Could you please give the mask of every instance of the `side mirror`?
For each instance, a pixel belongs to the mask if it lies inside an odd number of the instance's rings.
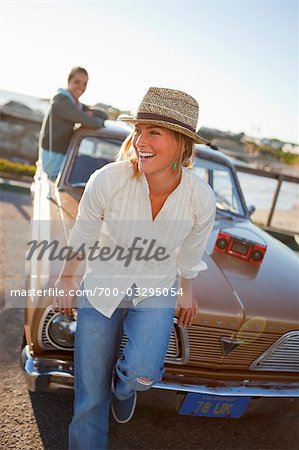
[[[254,205],[250,205],[248,208],[248,211],[250,216],[255,212],[256,208]]]

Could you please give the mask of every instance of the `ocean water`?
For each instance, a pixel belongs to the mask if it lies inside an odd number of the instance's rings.
[[[238,176],[247,206],[254,205],[257,209],[266,210],[270,209],[272,204],[278,182],[277,180],[241,172],[238,172]],[[299,184],[284,181],[282,183],[276,206],[277,210],[291,210],[299,208]]]
[[[249,174],[238,172],[238,176],[245,199],[248,206],[255,205],[255,211],[251,217],[252,221],[257,223],[267,225],[270,217],[270,213],[278,181],[271,179]],[[281,186],[273,216],[271,220],[270,225],[278,229],[290,231],[299,235],[299,187],[298,183],[294,183],[283,181]]]

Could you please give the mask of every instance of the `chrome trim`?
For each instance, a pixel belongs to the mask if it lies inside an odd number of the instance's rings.
[[[284,383],[264,382],[259,387],[258,383],[250,382],[242,384],[244,385],[229,384],[226,386],[218,386],[214,387],[202,385],[195,385],[171,383],[162,381],[153,385],[154,388],[190,393],[211,394],[223,396],[252,397],[299,397],[299,383]]]
[[[178,320],[175,316],[174,318],[173,323],[173,330],[175,330],[176,339],[179,337],[180,339],[180,345],[178,341],[177,340],[178,348],[178,353],[182,355],[181,356],[176,358],[166,357],[165,356],[164,362],[169,364],[176,365],[184,365],[188,362],[190,354],[189,341],[188,334],[186,328],[187,327],[179,326],[178,324]],[[179,336],[178,335],[179,332]]]
[[[48,308],[45,308],[40,319],[38,327],[38,331],[37,336],[38,340],[38,344],[40,348],[46,349],[46,348],[43,342],[43,334],[45,323],[50,306],[46,307]]]
[[[299,331],[293,331],[283,335],[263,353],[251,364],[249,368],[250,370],[273,371],[299,372]],[[294,337],[298,339],[294,342],[296,343],[287,342],[289,339]],[[275,355],[276,350],[284,353],[281,355]]]
[[[153,388],[185,393],[192,393],[211,394],[224,396],[259,397],[299,397],[299,382],[295,383],[286,383],[281,382],[277,383],[271,382],[252,382],[245,380],[239,383],[235,382],[227,382],[225,387],[222,382],[220,386],[209,386],[207,381],[207,385],[181,384],[166,380],[153,384]],[[73,362],[55,359],[32,357],[29,350],[29,346],[26,345],[22,352],[21,359],[22,368],[25,374],[28,389],[32,391],[43,391],[58,388],[69,389],[73,387],[74,373]]]
[[[67,381],[73,382],[74,374],[73,362],[56,359],[34,357],[30,354],[29,345],[26,345],[21,353],[21,366],[24,372],[27,386],[29,390],[33,392],[38,391],[45,391],[49,389],[50,378],[56,378],[60,380],[65,379],[64,386],[68,388],[69,384]]]
[[[229,355],[232,351],[233,351],[240,345],[244,343],[244,339],[232,338],[225,336],[221,336],[220,339],[222,354],[225,356]]]

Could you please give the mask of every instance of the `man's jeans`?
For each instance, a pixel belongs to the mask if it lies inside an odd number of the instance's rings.
[[[110,319],[106,317],[90,305],[86,297],[81,297],[78,306],[77,328],[75,339],[75,394],[74,415],[69,428],[69,450],[100,450],[107,448],[110,403],[111,399],[111,377],[114,365],[116,374],[115,385],[115,395],[121,399],[129,398],[133,390],[140,391],[146,390],[162,378],[164,360],[172,328],[176,297],[170,295],[147,298],[134,307],[130,299],[125,298]],[[118,358],[120,344],[123,332],[127,335],[128,339],[122,355]]]
[[[42,149],[42,164],[44,172],[46,172],[49,178],[54,179],[56,178],[65,159],[66,155],[52,151],[46,150],[47,149]]]

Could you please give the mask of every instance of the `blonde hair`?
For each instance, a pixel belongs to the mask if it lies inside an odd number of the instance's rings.
[[[195,154],[194,143],[193,139],[185,135],[174,130],[169,130],[174,134],[175,138],[178,143],[178,154],[176,158],[173,162],[176,166],[175,170],[181,170],[182,166],[190,168],[193,166],[193,162]],[[138,163],[137,158],[134,147],[132,142],[133,138],[134,131],[132,131],[123,142],[119,151],[116,156],[115,160],[130,160],[133,166],[134,173],[134,177],[138,177],[140,173],[138,169]]]

